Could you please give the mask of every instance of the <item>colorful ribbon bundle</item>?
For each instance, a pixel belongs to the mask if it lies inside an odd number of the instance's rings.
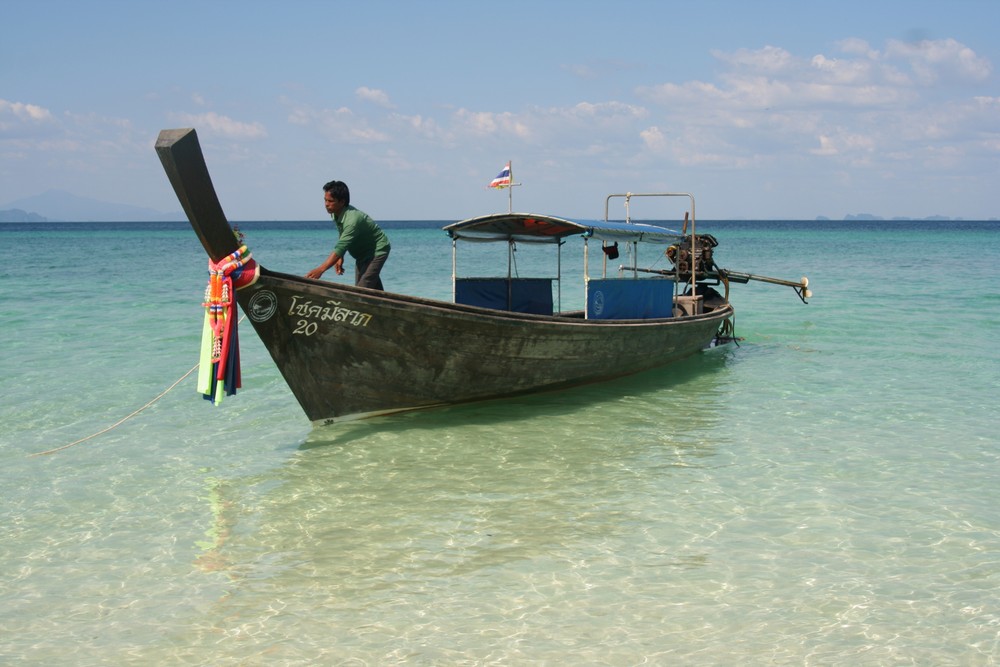
[[[245,244],[236,251],[216,262],[208,261],[209,281],[206,288],[204,305],[206,309],[201,348],[201,357],[197,387],[206,400],[219,404],[224,395],[234,395],[241,386],[236,310],[235,289],[255,282],[256,265]]]

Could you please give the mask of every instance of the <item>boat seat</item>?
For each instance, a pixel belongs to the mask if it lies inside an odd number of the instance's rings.
[[[455,303],[513,312],[547,315],[553,315],[552,278],[476,278],[455,278]]]
[[[602,319],[615,320],[668,318],[673,316],[673,303],[674,281],[660,278],[644,279],[619,278],[591,279],[587,281],[587,319]]]

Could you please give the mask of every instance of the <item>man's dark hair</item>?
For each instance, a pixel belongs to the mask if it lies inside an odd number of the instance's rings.
[[[323,190],[328,193],[329,193],[332,199],[343,201],[345,205],[350,205],[350,194],[348,186],[342,181],[333,180],[327,183],[323,186]]]

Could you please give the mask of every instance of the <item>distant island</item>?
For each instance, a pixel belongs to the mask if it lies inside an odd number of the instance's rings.
[[[33,223],[38,222],[48,222],[48,219],[35,213],[26,211],[19,209],[0,210],[0,222],[29,222]]]
[[[152,209],[123,204],[108,202],[80,196],[60,190],[49,190],[42,194],[17,200],[4,205],[0,211],[0,222],[134,222],[187,220],[182,212],[166,213]]]
[[[152,209],[91,199],[60,190],[50,190],[42,194],[6,203],[0,210],[0,222],[31,223],[58,222],[147,222],[186,221],[185,213],[178,211],[166,213]],[[850,222],[889,221],[933,221],[937,222],[960,221],[964,219],[937,215],[922,218],[906,217],[896,217],[886,218],[868,213],[847,214],[839,220]],[[824,216],[817,216],[814,221],[830,221],[834,219]],[[997,221],[996,216],[986,220]]]
[[[187,219],[181,214],[152,214],[146,213],[141,216],[127,213],[111,214],[101,217],[92,215],[85,217],[59,217],[54,220],[33,212],[16,209],[0,210],[0,223],[34,223],[57,222],[147,222],[182,221]],[[928,221],[935,222],[964,221],[962,217],[932,216],[923,218],[901,217],[886,218],[869,214],[851,214],[843,217],[840,221],[857,222],[887,221]],[[835,220],[825,216],[817,216],[814,220],[820,222]],[[988,221],[996,221],[1000,219],[994,217],[984,219]]]
[[[957,217],[952,217],[937,215],[918,218],[900,216],[887,218],[867,213],[859,213],[857,214],[848,214],[841,219],[844,221],[883,221],[887,220],[892,221],[937,221],[941,222],[952,221],[961,221],[965,218]],[[826,221],[831,219],[824,216],[817,216],[816,221]],[[989,218],[986,220],[996,220],[996,218]]]

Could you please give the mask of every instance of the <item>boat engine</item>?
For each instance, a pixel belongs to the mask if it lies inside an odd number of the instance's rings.
[[[692,251],[690,236],[680,243],[669,246],[665,253],[672,265],[679,281],[691,281],[691,269],[693,264],[697,277],[703,277],[710,272],[714,271],[715,265],[713,255],[713,249],[719,244],[714,236],[705,234],[694,236],[695,245]]]

